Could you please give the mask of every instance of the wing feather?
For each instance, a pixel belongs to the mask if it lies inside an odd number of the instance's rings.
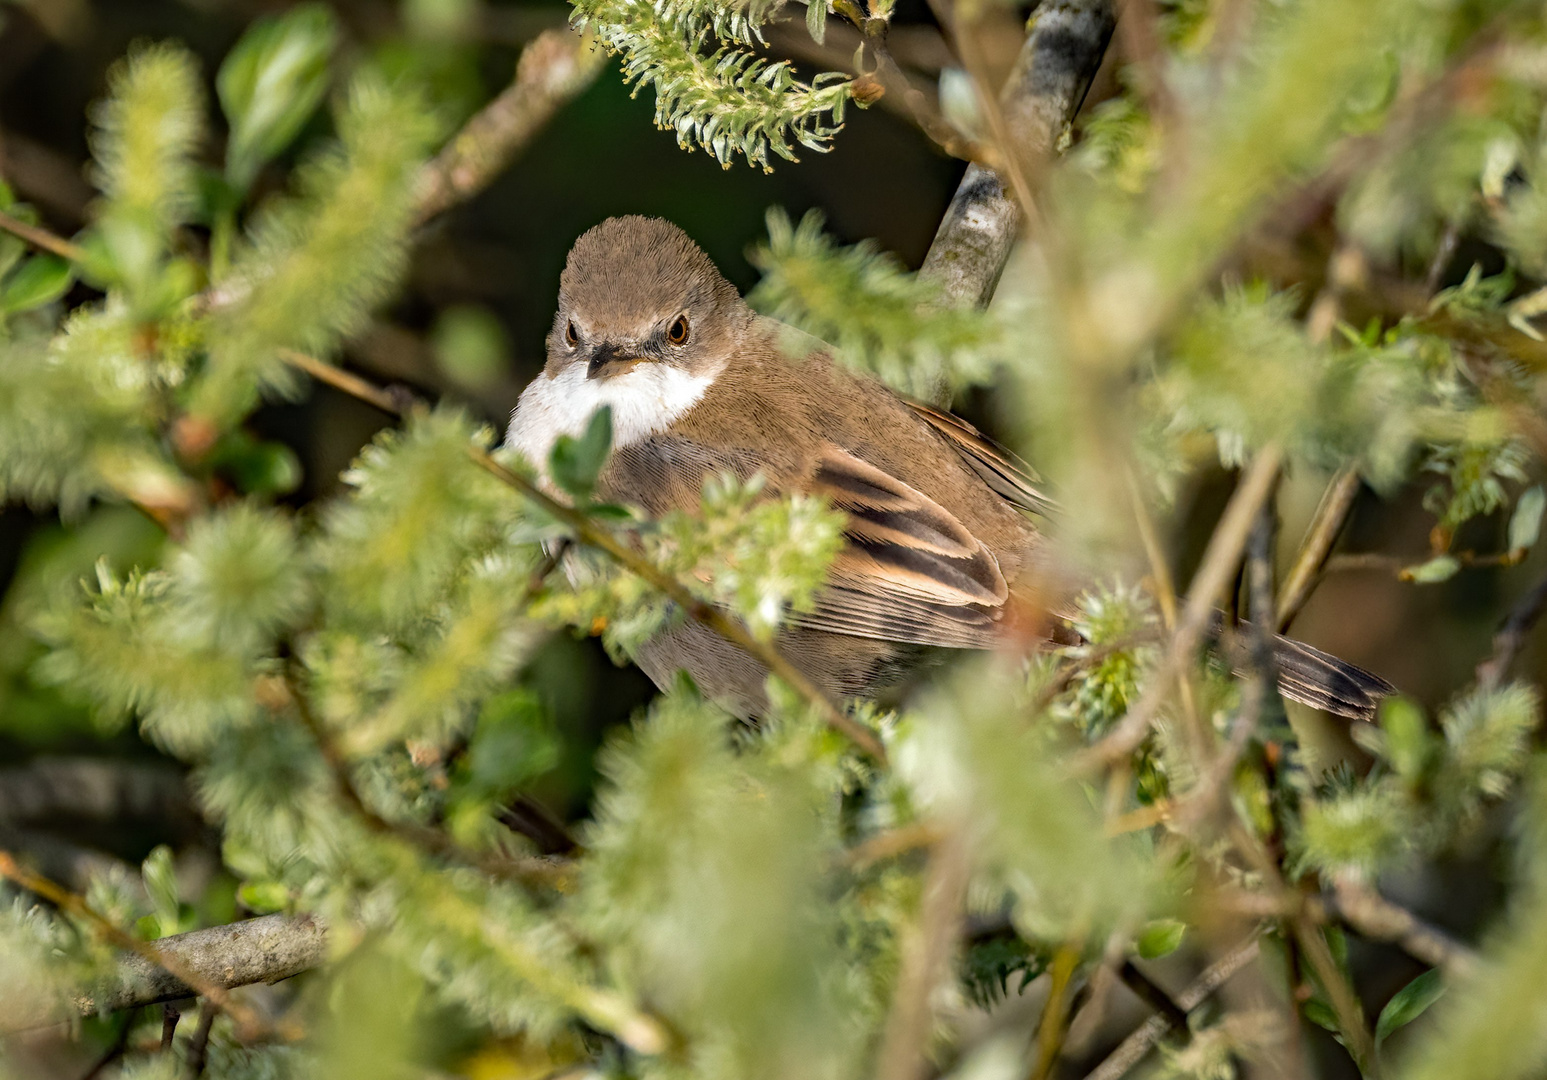
[[[907,401],[908,406],[937,432],[953,445],[969,467],[994,491],[1013,505],[1025,511],[1045,516],[1058,512],[1059,506],[1042,488],[1042,480],[1023,460],[985,436],[969,423],[949,413],[915,401]]]

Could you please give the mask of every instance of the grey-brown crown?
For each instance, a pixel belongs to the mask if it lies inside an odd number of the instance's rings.
[[[560,308],[586,318],[594,332],[605,334],[623,333],[652,319],[667,318],[689,307],[708,308],[730,315],[742,304],[738,293],[709,258],[679,227],[662,219],[639,216],[610,217],[581,236],[571,250],[560,283]]]

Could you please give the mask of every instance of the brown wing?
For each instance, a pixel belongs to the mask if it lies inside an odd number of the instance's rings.
[[[949,413],[919,402],[905,401],[912,410],[955,447],[968,466],[994,491],[1011,504],[1026,511],[1046,516],[1058,512],[1058,504],[1041,489],[1042,479],[1020,458],[992,441],[967,422]]]
[[[820,591],[813,611],[791,617],[792,625],[839,634],[894,642],[960,648],[989,648],[998,640],[998,619],[1010,592],[996,557],[953,514],[918,490],[855,455],[828,444],[821,450],[812,468],[797,481],[792,475],[773,478],[768,487],[771,494],[794,482],[811,494],[823,497],[847,515],[846,545],[834,561],[827,587]],[[705,477],[726,470],[746,478],[750,471],[746,455],[663,434],[619,449],[604,477],[606,494],[642,502],[651,514],[692,505]]]
[[[954,515],[910,485],[848,452],[829,445],[821,454],[809,485],[810,493],[824,497],[848,515],[847,545],[834,561],[829,587],[820,594],[814,611],[793,618],[797,626],[889,641],[962,648],[991,647],[997,636],[996,622],[1010,591],[995,557]]]

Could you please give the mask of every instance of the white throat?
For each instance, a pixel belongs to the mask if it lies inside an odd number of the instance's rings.
[[[664,362],[643,362],[624,373],[606,379],[588,380],[585,363],[576,361],[566,366],[556,375],[541,374],[522,392],[506,435],[506,445],[518,450],[532,465],[544,473],[552,446],[561,435],[580,436],[594,413],[604,405],[612,406],[613,448],[628,446],[666,429],[701,401],[719,370],[696,376]]]

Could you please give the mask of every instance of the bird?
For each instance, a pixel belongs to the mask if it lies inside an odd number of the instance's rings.
[[[595,484],[598,496],[658,515],[697,510],[706,479],[727,473],[746,483],[759,476],[767,494],[820,496],[844,516],[844,542],[810,611],[791,612],[774,646],[823,691],[837,700],[873,697],[940,649],[988,650],[1031,639],[1071,643],[1068,623],[1026,616],[1057,607],[1057,579],[1042,524],[1056,508],[1026,463],[950,412],[906,398],[838,362],[829,347],[814,338],[792,351],[791,327],[756,313],[706,254],[678,226],[657,217],[627,216],[606,219],[576,239],[562,273],[544,369],[521,393],[505,441],[540,471],[559,436],[580,436],[598,409],[611,407],[613,446]],[[703,694],[744,719],[767,709],[765,664],[697,621],[681,620],[658,632],[637,651],[636,663],[664,690],[685,670]],[[1369,720],[1394,687],[1373,674],[1294,639],[1274,636],[1280,690],[1287,698],[1349,718]]]

